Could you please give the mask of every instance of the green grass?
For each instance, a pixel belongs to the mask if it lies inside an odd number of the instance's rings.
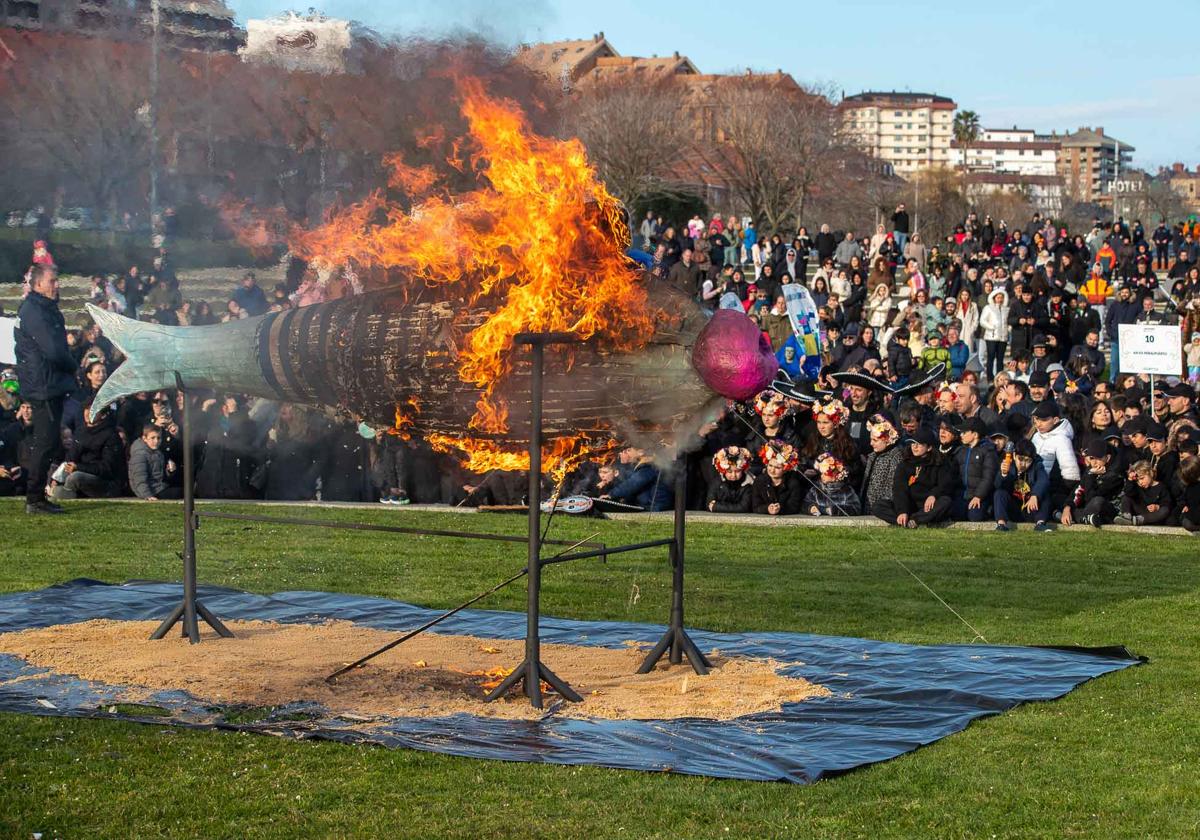
[[[1152,662],[1085,685],[1061,701],[1018,708],[902,758],[808,787],[461,759],[433,754],[124,723],[0,715],[0,836],[89,837],[732,837],[1193,837],[1200,831],[1200,693],[1197,542],[1190,538],[1079,532],[1053,534],[821,529],[762,529],[696,524],[689,528],[688,624],[718,630],[793,630],[918,642],[969,642],[973,634],[893,562],[901,559],[995,644],[1126,644]],[[521,546],[205,521],[199,535],[200,580],[252,590],[323,589],[387,596],[436,607],[451,606],[523,565]],[[178,507],[88,503],[54,519],[24,518],[15,502],[0,503],[5,538],[0,553],[0,590],[25,590],[81,576],[117,581],[134,578],[178,579]],[[546,572],[545,613],[582,618],[663,622],[670,583],[662,550],[553,567]],[[338,510],[320,516],[520,533],[524,520],[513,517]],[[570,521],[556,518],[553,536],[583,538],[597,531],[610,543],[667,536],[667,523]],[[480,606],[521,610],[524,591],[516,586]]]

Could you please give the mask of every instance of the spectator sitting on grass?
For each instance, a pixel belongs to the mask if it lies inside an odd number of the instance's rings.
[[[1162,524],[1169,518],[1171,510],[1171,501],[1168,487],[1156,479],[1154,468],[1148,460],[1136,462],[1129,470],[1121,508],[1121,514],[1114,519],[1114,524],[1131,525],[1136,526]]]
[[[1114,451],[1105,440],[1093,439],[1084,447],[1084,457],[1088,468],[1070,503],[1064,507],[1061,517],[1062,524],[1069,525],[1076,522],[1097,527],[1111,523],[1119,513],[1125,480],[1117,467]]]
[[[161,431],[155,424],[147,424],[143,429],[141,437],[131,446],[128,469],[130,486],[136,496],[144,500],[155,501],[161,498],[181,498],[181,489],[168,487],[167,474],[174,472],[175,466],[173,462],[167,460],[160,449]]]
[[[752,504],[752,485],[746,481],[747,470],[753,457],[749,450],[739,446],[726,446],[714,454],[712,461],[717,476],[710,481],[706,498],[707,509],[712,512],[725,513],[750,513]]]
[[[859,498],[847,481],[848,474],[844,463],[835,455],[827,453],[816,458],[815,467],[818,474],[818,483],[812,486],[804,499],[802,510],[812,516],[858,516],[861,512],[861,504]]]
[[[1180,510],[1180,525],[1189,531],[1195,532],[1200,530],[1200,458],[1194,455],[1182,464],[1178,474],[1183,487]]]
[[[659,469],[643,449],[629,446],[622,454],[627,456],[634,464],[633,469],[607,493],[600,497],[652,511],[668,510],[673,505],[673,496],[670,483],[664,480]]]
[[[948,518],[952,507],[951,497],[954,484],[953,468],[943,463],[937,453],[937,437],[930,429],[921,426],[908,438],[909,452],[902,460],[895,474],[893,493],[897,515],[893,524],[912,529],[922,524],[933,524]]]
[[[75,431],[75,436],[69,460],[64,463],[65,482],[52,490],[51,495],[56,501],[64,499],[113,497],[120,493],[124,482],[124,446],[118,431],[115,412],[108,409],[93,414],[93,401],[89,398],[82,408],[82,423]]]
[[[796,514],[800,512],[804,494],[800,478],[795,471],[799,461],[799,455],[794,447],[787,443],[769,442],[760,449],[759,456],[766,470],[754,482],[752,493],[752,505],[754,513],[775,516]]]

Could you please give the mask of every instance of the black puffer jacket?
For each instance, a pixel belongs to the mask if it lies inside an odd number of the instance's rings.
[[[895,509],[898,513],[911,514],[921,510],[928,497],[950,497],[953,491],[954,479],[953,467],[942,461],[935,453],[928,453],[920,458],[916,458],[909,454],[903,458],[895,474],[893,485]]]
[[[67,344],[64,320],[56,302],[36,292],[30,292],[20,306],[18,313],[19,322],[15,332],[15,347],[17,362],[17,372],[23,399],[46,400],[64,396],[75,388],[74,376],[76,365]]]
[[[752,504],[752,485],[745,484],[741,478],[736,481],[730,481],[719,479],[709,486],[706,500],[711,511],[723,513],[750,513]]]
[[[118,432],[115,414],[111,411],[106,413],[96,426],[81,425],[77,431],[71,453],[71,458],[79,471],[93,475],[107,482],[124,484],[125,470],[124,446]]]

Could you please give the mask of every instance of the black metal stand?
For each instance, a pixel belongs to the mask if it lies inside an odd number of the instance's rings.
[[[645,674],[653,670],[664,654],[669,654],[668,662],[673,665],[680,664],[685,654],[696,674],[705,675],[712,666],[688,635],[684,627],[684,574],[685,522],[687,482],[686,464],[681,458],[678,463],[675,483],[674,536],[670,549],[670,557],[673,575],[670,620],[668,629],[644,660],[636,673]]]
[[[543,708],[541,681],[545,681],[564,698],[573,702],[581,702],[582,698],[564,681],[552,672],[540,659],[540,591],[542,562],[540,524],[542,415],[544,348],[546,344],[572,343],[578,339],[568,334],[544,333],[517,335],[516,343],[529,345],[532,354],[530,439],[529,443],[528,528],[527,593],[527,630],[524,660],[493,690],[484,698],[487,703],[502,696],[519,681],[533,708]]]
[[[182,619],[182,632],[193,645],[200,641],[198,618],[204,620],[220,637],[231,638],[233,634],[205,605],[196,598],[196,562],[195,539],[196,518],[194,500],[194,471],[192,445],[191,406],[181,376],[175,371],[176,390],[184,394],[182,423],[183,429],[183,497],[184,523],[183,546],[183,599],[151,635],[152,640],[162,639],[173,626]]]

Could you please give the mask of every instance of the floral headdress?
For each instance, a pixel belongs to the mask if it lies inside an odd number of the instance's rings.
[[[770,415],[781,419],[787,412],[787,403],[783,396],[772,390],[768,389],[760,392],[756,398],[754,406],[756,411],[761,418]]]
[[[721,449],[713,457],[712,462],[716,470],[722,477],[726,477],[730,472],[745,472],[753,456],[750,450],[742,447],[729,446]]]
[[[831,453],[824,453],[816,459],[814,466],[816,470],[824,480],[831,481],[842,481],[846,479],[847,475],[847,471],[844,464],[841,460]]]
[[[848,416],[848,410],[843,402],[835,398],[830,398],[819,403],[813,406],[812,410],[814,417],[824,416],[832,422],[835,426],[842,425],[846,420]]]
[[[795,447],[789,444],[771,441],[764,444],[759,451],[760,460],[767,466],[776,466],[788,471],[796,469],[799,462],[799,456]]]
[[[896,427],[889,419],[882,415],[876,414],[871,417],[867,422],[867,426],[871,440],[884,440],[889,447],[900,439],[899,431]]]
[[[952,383],[948,382],[943,382],[937,386],[935,392],[935,400],[940,401],[943,394],[949,393],[952,401],[957,402],[957,393],[954,388]]]

